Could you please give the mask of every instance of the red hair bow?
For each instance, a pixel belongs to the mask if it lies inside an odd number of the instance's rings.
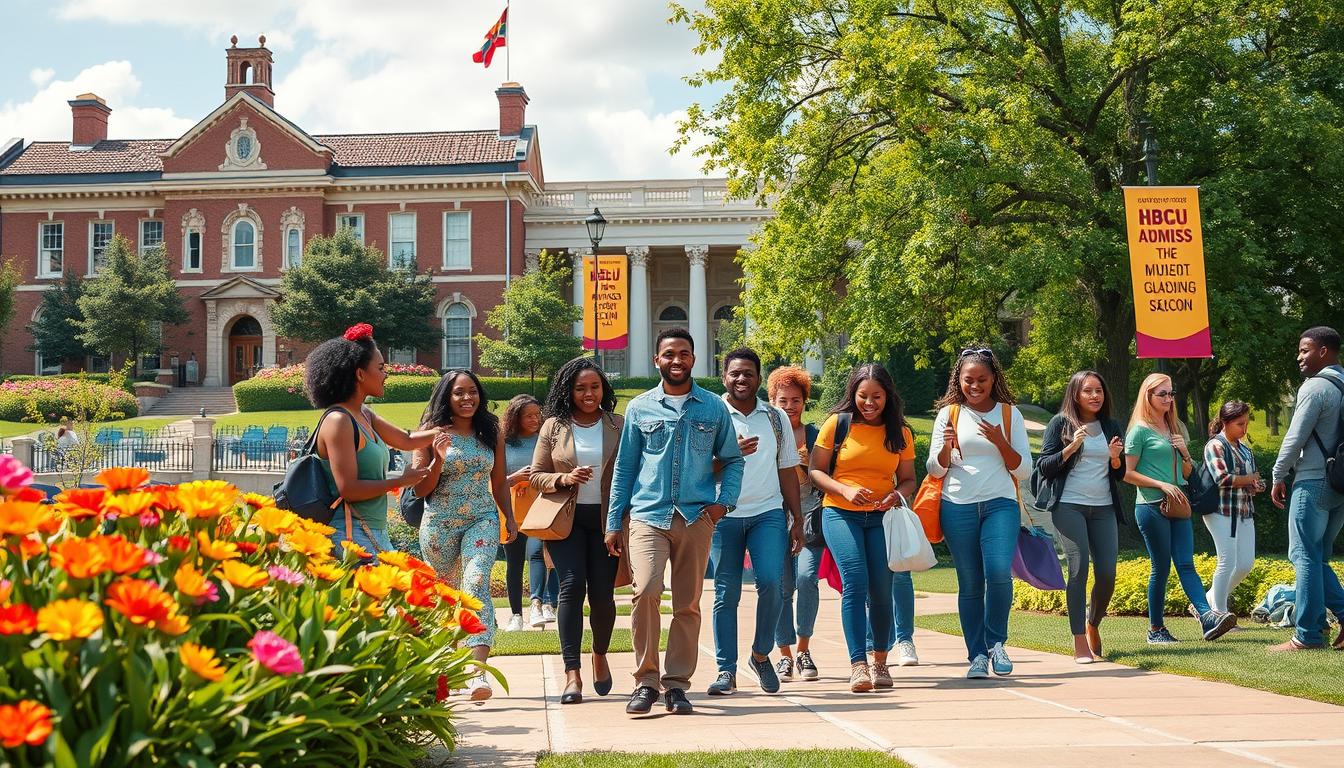
[[[371,338],[373,334],[373,327],[366,323],[359,323],[350,327],[344,332],[343,336],[346,340],[355,341],[367,338]]]

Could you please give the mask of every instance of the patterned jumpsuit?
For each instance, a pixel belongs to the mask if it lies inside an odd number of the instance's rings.
[[[490,574],[499,549],[500,522],[491,487],[491,475],[495,459],[493,450],[485,448],[477,438],[454,435],[452,443],[447,450],[438,485],[426,500],[426,515],[420,530],[420,542],[423,555],[441,577],[477,598],[483,606],[479,614],[487,630],[466,639],[466,646],[492,645],[495,631],[495,614],[490,591]]]

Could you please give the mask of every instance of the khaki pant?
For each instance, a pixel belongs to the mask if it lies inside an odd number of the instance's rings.
[[[704,514],[688,526],[680,514],[674,514],[671,529],[662,530],[638,521],[630,521],[628,546],[633,583],[632,637],[636,660],[635,685],[664,690],[675,688],[687,691],[697,663],[701,615],[699,605],[714,525]],[[664,588],[664,571],[671,560],[671,585],[673,612],[666,652],[666,672],[660,679],[659,646],[661,631],[660,605]]]

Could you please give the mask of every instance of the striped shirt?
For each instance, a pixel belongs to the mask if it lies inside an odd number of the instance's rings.
[[[1254,511],[1253,500],[1254,487],[1248,486],[1233,487],[1233,482],[1236,477],[1253,474],[1257,471],[1254,456],[1247,447],[1239,443],[1232,443],[1236,456],[1232,457],[1227,456],[1224,442],[1216,437],[1209,440],[1204,449],[1204,460],[1212,476],[1220,488],[1218,514],[1230,517],[1234,509],[1242,520],[1252,517]]]

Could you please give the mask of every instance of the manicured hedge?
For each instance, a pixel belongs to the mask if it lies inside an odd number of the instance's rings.
[[[123,390],[92,381],[76,381],[46,377],[27,377],[26,379],[6,382],[0,386],[0,420],[19,422],[33,421],[27,403],[33,402],[44,423],[54,423],[65,417],[77,417],[75,400],[79,400],[86,405],[94,401],[106,401],[109,405],[108,420],[117,420],[137,416],[139,403],[133,395]],[[82,388],[93,388],[92,396],[86,396]]]
[[[109,384],[111,380],[111,375],[106,373],[97,373],[80,372],[74,373],[39,376],[19,374],[6,375],[2,381],[9,382],[60,379],[66,379],[86,381],[102,384]],[[135,380],[130,377],[124,377],[122,388],[129,394],[133,394],[133,387]],[[147,380],[152,381],[156,378],[151,376]]]

